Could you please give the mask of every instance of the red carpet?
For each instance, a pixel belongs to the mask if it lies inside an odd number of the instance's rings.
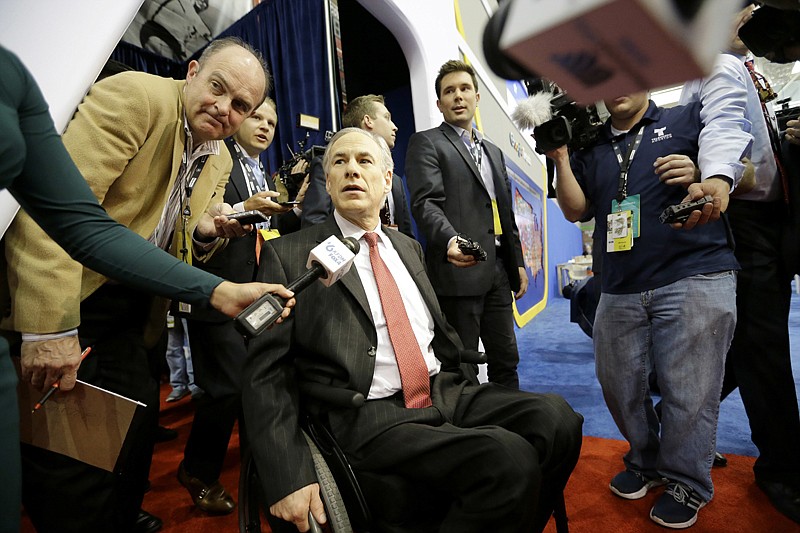
[[[567,487],[566,503],[571,533],[649,533],[670,531],[657,525],[649,519],[649,511],[663,489],[656,489],[641,500],[635,501],[624,500],[613,495],[607,488],[609,480],[623,467],[621,458],[628,449],[627,442],[590,437],[584,437],[581,457]],[[715,496],[711,503],[700,510],[697,523],[687,531],[695,533],[781,533],[800,532],[800,526],[777,512],[754,483],[752,469],[754,458],[727,454],[728,466],[723,468],[715,468],[712,475],[715,486]],[[552,521],[545,532],[555,533]]]
[[[627,501],[613,496],[607,488],[608,481],[622,468],[621,457],[628,448],[625,442],[585,436],[581,458],[567,488],[566,499],[571,533],[633,533],[664,532],[668,530],[654,524],[648,517],[649,510],[662,489],[658,489],[640,501]],[[161,424],[179,431],[179,439],[157,445],[150,476],[152,489],[145,497],[144,508],[163,519],[165,533],[204,533],[233,532],[238,530],[237,513],[221,517],[210,517],[195,509],[186,491],[178,484],[175,474],[191,424],[192,406],[188,398],[170,405],[162,402],[170,388],[165,385],[162,390]],[[752,466],[754,458],[728,455],[728,467],[714,469],[713,475],[716,489],[715,499],[700,511],[698,522],[688,530],[697,533],[800,533],[800,526],[777,512],[753,482]],[[221,481],[238,502],[238,436],[234,435]],[[23,533],[34,532],[27,521],[23,527]],[[552,521],[545,532],[556,533]]]

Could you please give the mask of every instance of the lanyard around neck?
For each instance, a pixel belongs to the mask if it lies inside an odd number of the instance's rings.
[[[233,145],[238,159],[244,171],[251,190],[251,195],[262,191],[262,187],[255,174],[245,155],[238,144],[234,142]],[[263,174],[263,169],[260,161],[258,161],[259,167]]]
[[[637,129],[637,133],[634,142],[631,144],[624,157],[623,156],[619,146],[621,142],[612,142],[612,146],[617,158],[620,168],[620,174],[618,184],[618,188],[616,200],[621,203],[627,196],[627,177],[630,166],[643,137],[644,132],[644,128],[641,124]]]
[[[197,160],[193,169],[185,185],[185,197],[182,215],[187,218],[191,217],[191,213],[190,202],[192,193],[195,185],[208,159],[208,155],[203,155]]]

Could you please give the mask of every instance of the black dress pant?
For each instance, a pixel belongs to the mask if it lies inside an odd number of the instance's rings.
[[[574,411],[559,395],[524,392],[492,383],[477,386],[467,383],[457,373],[441,372],[432,382],[432,407],[421,409],[405,409],[401,393],[386,399],[368,401],[360,409],[332,412],[329,416],[332,430],[355,470],[395,474],[450,496],[451,503],[439,531],[465,533],[490,531],[500,533],[542,531],[551,516],[556,498],[561,494],[578,459],[582,440],[582,416]]]
[[[488,381],[519,389],[519,381],[517,371],[519,356],[514,328],[511,287],[502,262],[498,257],[495,264],[492,287],[486,294],[474,296],[438,296],[439,303],[447,320],[457,332],[466,349],[478,350],[478,338],[482,340],[487,359]]]
[[[184,465],[187,472],[209,485],[218,480],[221,473],[235,422],[240,421],[240,441],[245,441],[241,402],[241,389],[242,369],[247,353],[243,337],[236,330],[232,321],[218,322],[208,322],[189,319],[187,323],[193,364],[195,382],[205,393],[195,403],[195,413],[189,438],[184,451]]]
[[[23,503],[38,533],[70,533],[103,531],[126,532],[131,530],[142,503],[151,461],[159,406],[158,387],[150,372],[148,353],[143,341],[143,326],[150,309],[151,297],[122,286],[106,284],[81,303],[80,343],[82,347],[92,346],[92,352],[81,364],[78,375],[79,379],[140,402],[148,407],[139,407],[131,425],[116,470],[112,473],[61,455],[27,445],[23,445]]]
[[[754,468],[756,477],[768,481],[777,481],[800,486],[800,420],[797,397],[791,364],[788,322],[791,296],[791,277],[783,265],[781,244],[786,208],[782,201],[770,203],[732,200],[727,210],[736,244],[735,254],[742,268],[738,275],[737,288],[737,325],[726,363],[726,371],[722,394],[723,398],[738,386],[749,420],[753,442],[760,450]]]

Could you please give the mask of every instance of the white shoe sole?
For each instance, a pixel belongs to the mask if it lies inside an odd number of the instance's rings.
[[[667,528],[676,529],[685,529],[690,527],[696,523],[699,514],[699,510],[705,506],[707,502],[704,502],[700,504],[697,512],[691,519],[685,522],[679,523],[669,523],[664,521],[659,517],[654,515],[652,508],[649,515],[651,520],[660,525]]]
[[[611,484],[608,485],[612,493],[619,497],[629,500],[637,500],[643,498],[647,494],[650,489],[661,486],[666,485],[667,480],[663,479],[658,480],[653,480],[646,483],[640,490],[633,493],[624,493],[619,491]]]

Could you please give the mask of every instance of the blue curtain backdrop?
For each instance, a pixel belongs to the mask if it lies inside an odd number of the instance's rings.
[[[269,95],[276,101],[278,113],[278,126],[272,147],[261,156],[268,173],[274,173],[284,161],[291,157],[289,150],[297,151],[297,141],[305,138],[305,131],[296,127],[296,115],[302,113],[320,117],[320,132],[311,132],[308,145],[324,145],[324,132],[332,129],[330,94],[331,89],[328,73],[328,53],[326,48],[324,3],[320,0],[265,0],[217,37],[235,36],[240,37],[262,53],[272,75],[272,89]],[[182,63],[162,57],[125,42],[120,42],[111,57],[135,69],[163,76],[183,79],[189,62]],[[190,60],[200,57],[201,49]]]

